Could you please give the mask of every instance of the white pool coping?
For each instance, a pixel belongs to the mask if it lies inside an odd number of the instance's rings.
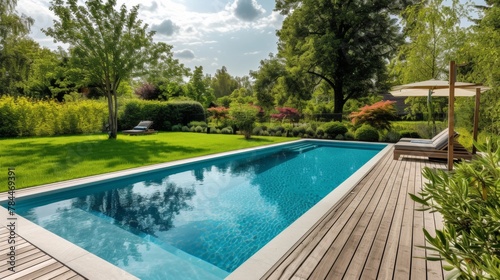
[[[376,164],[390,149],[392,145],[387,143],[387,146],[329,194],[256,253],[225,279],[259,279],[309,230],[313,227],[315,223],[349,192]],[[16,215],[17,233],[29,242],[76,272],[89,279],[95,279],[104,277],[108,279],[138,279],[137,277],[91,253],[20,216]],[[15,195],[16,199],[32,197],[42,194],[62,192],[74,188],[80,188],[92,184],[156,171],[161,169],[188,164],[241,153],[308,141],[324,141],[331,144],[333,140],[301,139],[299,140],[221,153],[180,160],[97,175],[17,190]],[[0,206],[0,225],[4,227],[8,224],[7,218],[10,217],[6,208]],[[8,193],[0,193],[0,203],[8,199]],[[370,144],[365,142],[338,141],[341,143],[353,143]]]

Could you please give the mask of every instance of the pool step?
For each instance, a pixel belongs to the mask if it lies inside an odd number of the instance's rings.
[[[318,146],[314,144],[300,144],[302,145],[295,146],[291,148],[288,149],[289,151],[297,153],[302,153],[316,148]]]

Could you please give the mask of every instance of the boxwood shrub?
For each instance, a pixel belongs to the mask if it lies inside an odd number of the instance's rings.
[[[379,138],[379,135],[377,130],[371,126],[366,124],[365,124],[356,130],[355,135],[355,139],[360,141],[377,142],[378,142]]]

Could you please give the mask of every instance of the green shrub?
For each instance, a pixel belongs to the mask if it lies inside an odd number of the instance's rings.
[[[202,128],[206,128],[208,126],[206,122],[202,121],[191,121],[190,123],[189,121],[188,127],[194,127],[201,126]]]
[[[206,127],[204,109],[200,103],[191,101],[178,101],[172,102],[140,100],[130,100],[125,103],[124,108],[119,117],[119,129],[128,129],[135,126],[140,120],[149,120],[153,121],[153,127],[157,130],[163,130],[167,131],[171,130],[171,124],[174,123],[184,125],[188,125],[190,122],[195,121],[204,122]]]
[[[246,105],[241,105],[239,106],[234,106],[230,108],[230,115],[233,119],[234,123],[238,129],[244,136],[247,140],[251,137],[251,133],[254,127],[256,119],[257,119],[257,115],[259,111],[258,109],[252,106]]]
[[[255,126],[257,127],[253,128],[252,133],[254,135],[261,135],[261,133],[263,130],[261,126]]]
[[[399,133],[396,131],[391,130],[389,131],[383,135],[382,140],[384,142],[395,143],[399,141],[401,137]]]
[[[344,134],[345,141],[346,140],[354,140],[355,138],[355,136],[352,132],[348,131],[348,132]]]
[[[261,132],[261,136],[269,136],[270,135],[269,132],[264,130],[264,131]]]
[[[194,129],[194,131],[200,133],[204,131],[203,127],[199,126],[196,126]]]
[[[355,135],[355,139],[360,141],[377,142],[379,139],[379,135],[377,130],[371,126],[365,124],[356,130]]]
[[[401,133],[400,134],[401,138],[421,138],[419,134],[415,131],[412,131],[404,130],[399,132]]]
[[[182,132],[190,132],[190,128],[186,126],[182,126]]]
[[[311,136],[311,137],[315,135],[316,132],[315,131],[312,127],[309,127],[307,128],[305,133],[309,136]]]
[[[177,125],[172,126],[172,130],[173,132],[177,132],[182,131],[182,126],[181,124],[177,124]]]
[[[275,126],[268,129],[270,130],[268,131],[276,133],[277,132],[283,133],[284,132],[284,128],[281,126]]]
[[[335,138],[337,135],[342,134],[342,135],[348,131],[346,127],[346,126],[339,122],[330,122],[323,124],[322,127],[323,130],[326,135],[331,138]]]
[[[424,228],[424,234],[431,248],[439,253],[439,257],[429,256],[428,260],[445,260],[455,271],[454,278],[463,279],[500,279],[500,148],[494,150],[490,141],[484,145],[477,145],[478,150],[485,153],[469,162],[462,162],[455,165],[455,172],[448,172],[438,169],[424,168],[423,174],[427,181],[419,195],[409,194],[415,202],[422,204],[426,210],[440,213],[444,219],[443,230],[436,230],[435,238]]]
[[[224,134],[232,134],[233,132],[231,127],[226,127],[222,129],[221,128],[221,133]]]
[[[84,100],[76,102],[61,103],[54,101],[34,101],[24,97],[16,97],[4,96],[0,98],[0,137],[27,136],[48,136],[66,134],[94,133],[101,132],[104,124],[107,118],[107,106],[104,102],[93,100]]]
[[[316,131],[316,135],[319,139],[320,138],[324,135],[324,132],[323,127],[322,129],[321,127],[317,129]]]

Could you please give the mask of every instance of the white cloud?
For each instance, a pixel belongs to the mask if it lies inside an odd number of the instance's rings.
[[[265,10],[262,6],[258,4],[256,0],[235,0],[235,2],[231,5],[231,9],[234,13],[235,16],[239,19],[246,21],[253,21],[257,19],[263,15],[266,11]]]
[[[242,54],[244,55],[255,55],[260,54],[260,51],[254,51],[252,52],[246,52]]]
[[[129,10],[134,6],[139,5],[139,18],[153,30],[157,31],[153,40],[172,45],[179,60],[192,69],[196,66],[203,65],[205,73],[210,74],[215,73],[216,67],[226,66],[230,71],[231,75],[240,76],[248,74],[249,67],[258,67],[259,60],[265,58],[269,52],[276,52],[275,41],[275,30],[281,26],[283,18],[279,13],[273,12],[274,1],[264,0],[212,0],[206,1],[192,0],[117,0],[117,5],[125,4]],[[52,39],[39,30],[51,26],[55,15],[49,10],[50,0],[18,0],[17,10],[33,17],[35,21],[31,36],[42,45],[53,49],[57,48]],[[85,0],[78,0],[82,5]],[[243,57],[250,59],[242,61]]]
[[[175,56],[179,58],[189,59],[190,60],[195,58],[195,55],[193,51],[188,49],[183,49],[185,50],[181,50],[174,53]]]
[[[180,27],[175,24],[169,19],[168,20],[164,20],[161,24],[157,25],[152,25],[151,29],[156,31],[160,34],[163,34],[168,36],[172,36],[174,33],[179,31]]]

